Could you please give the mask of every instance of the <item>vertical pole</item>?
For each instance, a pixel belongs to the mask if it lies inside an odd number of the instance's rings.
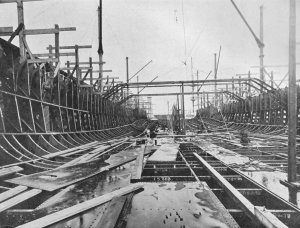
[[[200,106],[202,110],[203,107],[203,96],[201,94],[201,103]],[[198,93],[198,95],[199,95],[199,94]],[[198,107],[198,109],[199,109],[199,108]]]
[[[150,116],[152,116],[152,97],[150,97]]]
[[[100,93],[104,92],[103,91],[103,84],[102,80],[103,76],[103,53],[102,36],[102,0],[99,0],[98,15],[98,32],[99,46],[98,50],[99,60],[99,79],[101,80],[98,80]]]
[[[90,73],[90,85],[93,85],[93,71],[91,68]],[[92,59],[93,58],[89,57],[89,67],[92,68],[93,66]]]
[[[182,126],[182,130],[183,132],[181,133],[185,134],[186,130],[185,132],[185,111],[184,96],[184,85],[182,82],[182,117],[183,121]]]
[[[137,111],[139,115],[139,85],[137,84],[137,96],[138,94],[137,99]],[[140,83],[139,82],[139,76],[137,76],[137,83]]]
[[[197,101],[198,111],[200,107],[199,104],[200,100],[199,102],[199,90],[198,92],[199,88],[199,84],[197,83]],[[199,80],[199,73],[198,75],[199,71],[197,69],[197,82]]]
[[[78,45],[75,45],[75,59],[76,73],[77,87],[76,92],[77,90],[77,109],[79,109],[79,104],[80,106],[79,102],[80,100],[79,98],[80,94],[80,90],[79,85],[80,87],[80,81],[79,76],[80,78],[79,65],[79,60]],[[79,119],[80,122],[80,118],[81,118],[80,116],[78,117]],[[79,116],[79,111],[78,114]]]
[[[192,105],[193,107],[192,108],[194,114],[194,104],[195,100],[194,93],[194,82],[192,84],[192,93],[193,91],[192,100]],[[192,81],[194,81],[193,69],[193,60],[191,56],[191,73]]]
[[[22,29],[19,33],[19,37],[20,55],[20,60],[23,61],[26,57],[25,48],[24,44],[23,39],[25,39],[25,33],[24,35],[25,26],[26,25],[24,25]],[[21,23],[25,24],[24,22],[24,16],[23,5],[23,1],[21,0],[17,0],[17,4],[18,18],[18,24],[20,25]]]
[[[242,96],[242,92],[241,81],[241,75],[239,75],[239,96]]]
[[[260,51],[260,80],[265,81],[264,74],[264,46],[263,44],[264,40],[263,23],[263,6],[260,6],[260,39],[261,45],[259,45]]]
[[[167,101],[167,106],[168,108],[167,115],[169,118],[169,101]]]
[[[234,80],[234,77],[232,77],[232,93],[235,94]]]
[[[290,0],[290,4],[289,33],[289,80],[288,103],[288,182],[292,182],[296,181],[297,177],[296,166],[296,136],[297,114],[297,98],[296,75],[296,0]]]
[[[127,89],[127,96],[129,96],[129,85],[128,87],[129,79],[129,68],[128,61],[128,57],[126,57],[126,75]]]
[[[179,109],[180,111],[179,104],[179,96],[177,93],[177,104],[178,116],[179,120],[178,121],[179,127],[178,125],[179,129],[179,131],[181,127],[180,118],[180,113]]]
[[[59,27],[58,24],[55,24],[55,30],[56,28],[57,32],[55,32],[55,59],[56,57],[59,61],[60,54],[59,53],[59,30],[58,32]]]
[[[207,107],[209,107],[209,96],[207,92]]]
[[[273,89],[274,87],[274,75],[272,70],[271,72],[271,85]]]
[[[80,76],[79,73],[80,75],[79,68],[79,58],[78,45],[75,45],[75,60],[76,72],[77,84],[79,87],[79,80]]]
[[[214,79],[217,80],[217,64],[216,53],[214,53]],[[214,97],[214,105],[217,106],[217,84],[215,81],[214,90],[214,94],[215,92]]]
[[[53,46],[51,45],[50,44],[48,48],[49,50],[50,58],[52,58],[53,50]],[[50,64],[52,64],[51,62]]]
[[[252,95],[250,94],[251,92],[251,80],[250,82],[251,74],[249,70],[248,73],[248,96]]]

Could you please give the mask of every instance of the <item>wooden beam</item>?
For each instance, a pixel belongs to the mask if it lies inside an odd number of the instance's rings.
[[[66,28],[61,28],[57,29],[53,28],[49,29],[28,29],[24,30],[24,34],[27,35],[34,35],[51,34],[55,34],[64,31],[76,31],[76,27],[68,27]],[[3,32],[2,34],[0,29],[0,36],[11,36],[13,32],[13,31],[9,33],[10,32]]]
[[[260,219],[258,220],[264,221],[264,223],[265,227],[272,228],[280,227],[281,228],[288,228],[288,226],[287,226],[281,222],[278,218],[264,207],[255,206],[254,209],[254,211],[255,215]]]
[[[78,214],[108,202],[114,198],[120,196],[125,195],[143,188],[143,184],[137,183],[136,183],[111,192],[101,196],[91,199],[79,204],[72,206],[68,208],[51,214],[30,222],[17,227],[20,228],[41,228],[46,227]]]
[[[107,208],[102,216],[102,217],[98,224],[95,224],[94,228],[113,228],[115,227],[117,223],[121,213],[124,207],[127,197],[125,196],[121,196],[119,197],[114,197],[110,202],[107,207]]]
[[[33,189],[28,191],[27,191],[20,194],[8,200],[1,203],[0,206],[0,212],[2,212],[14,206],[18,205],[18,204],[39,194],[43,191],[39,189]]]
[[[296,146],[297,124],[297,97],[296,74],[296,0],[290,0],[290,7],[289,30],[289,75],[288,98],[288,182],[293,182],[297,181],[297,177],[296,152]],[[293,197],[290,192],[290,201],[296,204],[297,202],[297,196]]]
[[[102,63],[98,62],[94,62],[93,60],[92,64],[104,64],[107,62],[100,62]],[[90,64],[90,62],[79,62],[79,65],[84,64]],[[77,63],[74,62],[70,62],[70,65],[74,65]]]
[[[0,36],[10,36],[14,31],[13,32],[13,27],[0,27]]]
[[[81,88],[93,88],[93,85],[80,85]]]
[[[80,49],[92,48],[92,45],[79,45],[77,46],[79,50]],[[75,46],[61,46],[58,48],[63,49],[74,49],[77,47]]]
[[[34,57],[55,57],[55,54],[53,53],[41,53],[37,54],[33,54]],[[75,53],[69,52],[71,53],[59,53],[59,56],[75,56]]]
[[[107,72],[105,73],[112,72],[112,70],[111,70],[104,70],[100,72]],[[93,70],[92,73],[98,73],[101,71],[97,70]],[[86,73],[86,71],[82,71],[82,73]]]
[[[63,67],[59,69],[63,70],[71,70],[74,68],[70,67]],[[77,68],[81,70],[84,69],[89,69],[87,70],[91,69],[92,71],[92,68],[88,67],[79,67]],[[83,72],[81,73],[85,73],[87,72]]]
[[[104,78],[100,78],[102,79],[98,78],[93,78],[93,80],[101,80],[114,79],[119,79],[119,77],[108,77]]]
[[[42,63],[52,62],[56,62],[60,61],[56,58],[49,58],[47,59],[30,59],[26,61],[29,63]]]
[[[107,166],[99,168],[97,171],[86,173],[80,176],[74,174],[71,170],[78,169],[79,167],[83,167],[82,171],[83,170],[90,170],[86,164],[90,162],[90,159],[86,162],[68,166],[72,161],[63,165],[55,170],[46,171],[17,178],[7,180],[7,182],[12,183],[23,185],[30,187],[36,188],[40,188],[46,191],[52,191],[60,189],[66,187],[84,180],[88,178],[92,177],[101,173],[103,173],[121,166],[125,164],[135,160],[137,156],[132,156],[134,157],[129,157],[123,160]],[[61,177],[54,178],[51,182],[48,181],[43,178],[43,175],[52,175],[53,172],[62,172],[66,173],[67,170],[68,174],[64,176],[63,181]],[[88,157],[84,157],[84,159],[89,159],[93,158],[93,154],[88,154]],[[145,155],[153,153],[150,151],[145,153]],[[95,156],[102,154],[100,153],[95,153]],[[102,152],[104,153],[109,152],[108,151]]]
[[[21,186],[18,186],[14,188],[8,190],[0,194],[0,202],[4,201],[24,191],[28,189],[28,187],[20,185]]]
[[[9,3],[16,3],[19,1],[17,0],[1,0],[0,3],[0,4]],[[24,2],[39,1],[44,1],[42,0],[22,0],[20,1]]]
[[[65,28],[59,28],[43,29],[27,29],[24,31],[25,35],[31,35],[48,34],[53,34],[58,33],[64,31],[76,31],[76,27],[67,27]]]
[[[135,167],[136,167],[135,171],[131,178],[131,183],[137,182],[137,181],[141,179],[141,176],[143,169],[144,153],[146,149],[146,144],[143,149],[142,147],[141,150],[136,159]]]
[[[255,212],[255,206],[247,199],[235,188],[220,174],[210,165],[200,156],[196,153],[193,153],[196,157],[203,165],[207,170],[208,172],[218,183],[225,191],[230,197],[232,197],[235,202],[238,203],[239,207],[241,208],[245,211],[247,215],[254,219],[256,219],[261,222],[261,223],[267,227],[274,227],[272,228],[279,227],[286,227],[276,216],[272,224],[275,226],[269,226],[269,221],[270,220],[266,221],[263,216],[258,216]],[[277,224],[282,224],[282,226],[277,226]]]
[[[18,172],[23,171],[23,168],[22,168],[18,166],[12,166],[12,167],[0,169],[0,177],[2,177],[13,174]]]

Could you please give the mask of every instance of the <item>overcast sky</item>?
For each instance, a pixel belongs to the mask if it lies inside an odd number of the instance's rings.
[[[124,81],[126,77],[125,64],[125,57],[129,56],[129,68],[131,76],[149,61],[154,60],[151,64],[139,74],[139,81],[149,81],[157,75],[160,81],[171,80],[188,80],[192,79],[191,66],[191,56],[193,60],[193,75],[199,69],[199,79],[204,79],[207,73],[213,70],[214,58],[214,53],[218,52],[220,46],[222,46],[218,78],[230,78],[238,73],[258,72],[258,68],[250,68],[259,64],[259,50],[255,41],[229,0],[103,0],[103,35],[104,59],[107,63],[104,68],[114,70],[109,76],[117,76]],[[27,29],[42,28],[53,28],[55,23],[62,27],[77,27],[77,32],[62,32],[60,41],[61,45],[82,45],[93,44],[93,50],[80,50],[80,60],[85,61],[90,56],[97,60],[98,37],[97,26],[97,12],[98,0],[45,0],[40,2],[33,2],[25,3],[25,25]],[[236,3],[257,35],[259,36],[259,6],[264,5],[264,27],[265,65],[284,65],[288,63],[288,35],[289,1],[285,0],[235,0]],[[12,26],[17,27],[17,10],[16,3],[0,4],[0,26]],[[44,35],[42,36],[28,37],[28,42],[33,53],[46,53],[46,46],[54,43],[54,35]],[[167,113],[167,101],[172,105],[176,97],[153,97],[154,113]],[[273,70],[278,84],[287,71],[287,68],[267,68],[268,72]],[[179,92],[178,88],[145,89],[145,93],[168,91],[169,92]],[[189,97],[186,98],[187,109],[191,109],[191,102]],[[300,13],[300,4],[297,4],[297,13]],[[13,42],[18,45],[18,38]],[[300,21],[298,16],[297,21],[298,26]],[[187,61],[187,67],[182,63]],[[67,61],[66,56],[62,61]],[[68,60],[73,61],[72,56]]]

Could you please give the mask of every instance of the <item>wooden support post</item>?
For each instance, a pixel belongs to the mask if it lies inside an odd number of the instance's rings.
[[[98,87],[101,93],[103,92],[103,83],[101,79],[103,78],[103,72],[102,74],[103,66],[101,63],[103,62],[103,53],[102,36],[102,0],[99,0],[98,15],[98,33],[99,45],[98,49],[99,59],[99,76]]]
[[[24,31],[25,29],[25,24],[19,33],[19,38],[20,56],[20,60],[22,61],[27,58],[26,57],[25,48],[23,40],[25,37]],[[23,1],[19,0],[20,1],[17,1],[18,21],[19,26],[21,23],[24,24],[24,16],[23,5]]]
[[[184,83],[182,83],[182,134],[186,135],[185,134],[186,132],[185,125],[185,111],[184,96]]]
[[[274,78],[273,71],[271,71],[271,85],[273,89],[274,87]]]
[[[249,70],[248,73],[248,96],[252,95],[251,94],[251,83],[250,78],[251,80],[251,74]]]
[[[90,85],[93,85],[93,72],[94,71],[90,70]],[[93,62],[92,64],[92,59],[90,56],[89,61],[89,67],[92,68],[93,66],[92,67]]]
[[[179,109],[180,111],[179,104],[179,95],[177,95],[177,103],[178,117],[179,120],[178,121],[179,127],[179,131],[181,127],[180,118],[180,113]]]
[[[79,68],[79,58],[78,45],[75,45],[75,58],[76,66],[75,64],[76,68],[76,72],[77,84],[79,88],[79,82],[80,84],[79,78],[80,80],[80,76],[79,73],[80,75]]]
[[[207,92],[207,107],[209,107],[209,96]]]
[[[260,57],[259,55],[260,61],[260,80],[265,81],[264,74],[264,45],[261,45],[259,46],[260,52]],[[260,42],[263,44],[264,40],[263,25],[263,6],[260,6]]]
[[[137,112],[139,112],[139,96],[137,96]],[[139,84],[137,87],[137,94],[139,94]],[[139,76],[137,76],[137,83],[139,83]]]
[[[289,20],[290,25],[289,32],[289,80],[288,103],[288,182],[294,182],[297,180],[296,151],[296,138],[297,116],[297,97],[296,74],[296,0],[290,0],[290,16]],[[295,203],[297,203],[296,196],[290,194],[290,196]]]
[[[235,94],[235,90],[234,81],[234,77],[232,77],[233,81],[232,79],[232,93]]]
[[[199,84],[197,83],[197,101],[198,111],[200,108],[200,102],[199,97],[200,99],[199,94]],[[197,82],[199,80],[199,72],[197,69]]]
[[[59,28],[58,24],[55,24],[55,28],[57,31],[55,34],[55,56],[58,60],[60,56],[59,53]]]
[[[201,102],[200,107],[202,110],[203,106],[203,95],[201,95]]]
[[[214,53],[214,79],[217,80],[217,60],[216,53]],[[217,82],[215,82],[214,89],[215,94],[214,95],[214,105],[217,106],[217,101],[218,103],[217,98]]]
[[[126,57],[126,80],[127,84],[129,83],[129,68],[128,61],[128,57]],[[129,89],[128,85],[127,86],[127,95],[125,96],[129,96]]]
[[[241,97],[242,96],[242,92],[241,81],[240,81],[241,79],[241,75],[239,75],[239,79],[240,79],[238,83],[239,83],[239,96]]]

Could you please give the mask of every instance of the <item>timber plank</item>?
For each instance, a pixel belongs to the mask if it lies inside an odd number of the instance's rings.
[[[218,181],[218,182],[224,189],[234,200],[235,202],[239,204],[239,205],[250,217],[258,219],[261,223],[267,227],[273,228],[278,227],[286,227],[276,216],[272,217],[268,214],[267,214],[257,210],[259,209],[255,206],[247,199],[235,188],[221,175],[215,170],[201,157],[196,153],[193,153],[196,157],[203,165],[203,166],[207,168],[208,172],[212,175],[212,177]],[[271,224],[272,226],[269,225]]]
[[[146,147],[145,145],[143,149],[142,149],[140,153],[137,157],[135,165],[136,169],[131,179],[131,182],[133,182],[137,180],[141,179],[141,175],[143,170],[144,152],[145,152]]]
[[[20,194],[8,200],[1,203],[0,206],[0,212],[2,212],[20,203],[37,195],[43,191],[39,189],[33,189],[28,191],[27,191]]]
[[[10,198],[28,189],[28,187],[24,186],[18,186],[16,187],[11,189],[4,192],[0,194],[0,202],[1,202]]]
[[[23,171],[23,168],[22,168],[18,166],[13,166],[11,167],[0,169],[0,177],[2,177],[12,174],[22,171]]]
[[[119,158],[117,160],[113,160],[110,165],[108,165],[101,163],[97,160],[89,162],[82,163],[71,166],[61,168],[57,168],[52,170],[29,175],[8,180],[5,181],[11,183],[20,185],[24,185],[29,187],[41,189],[47,191],[53,191],[70,185],[81,181],[99,174],[123,165],[127,163],[135,160],[137,156],[135,154],[127,158],[128,154],[125,155],[125,157]],[[152,153],[151,151],[145,153],[145,155]]]
[[[114,228],[120,216],[121,212],[122,211],[127,198],[126,196],[123,196],[119,197],[114,197],[110,202],[99,223],[94,226],[96,228]]]
[[[125,195],[129,193],[133,192],[142,188],[143,184],[138,184],[136,183],[106,194],[89,200],[79,204],[72,206],[68,208],[48,215],[17,227],[20,228],[42,228],[54,224],[63,220],[71,217],[77,214],[88,210],[98,206],[107,202],[111,200],[115,197]]]

